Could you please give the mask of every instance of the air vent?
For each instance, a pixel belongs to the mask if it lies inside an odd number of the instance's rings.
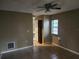
[[[8,45],[8,49],[12,49],[15,48],[15,42],[9,42]]]

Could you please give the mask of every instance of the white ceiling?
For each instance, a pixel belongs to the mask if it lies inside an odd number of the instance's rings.
[[[36,9],[37,7],[42,5],[46,3],[47,2],[54,1],[52,0],[0,0],[0,10],[4,10],[13,11],[23,12],[28,13],[26,12],[31,13],[33,13],[35,15],[50,14],[56,14],[57,13],[66,11],[79,8],[79,0],[55,0],[56,2],[60,2],[61,4],[61,8],[63,9],[59,10],[51,10],[51,12],[49,12],[45,13],[44,10],[42,11],[37,12]]]

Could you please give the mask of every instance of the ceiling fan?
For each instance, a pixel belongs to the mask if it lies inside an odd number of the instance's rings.
[[[58,3],[54,3],[54,1],[51,2],[47,3],[42,6],[36,7],[38,8],[42,8],[39,10],[45,10],[45,12],[51,11],[49,10],[51,9],[57,9],[58,10],[62,8],[58,7],[59,4]]]

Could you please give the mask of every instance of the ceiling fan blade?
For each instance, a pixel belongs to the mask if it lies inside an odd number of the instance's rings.
[[[60,8],[54,8],[57,9],[62,9]]]
[[[50,8],[53,9],[62,9],[58,7],[54,7],[56,8]]]

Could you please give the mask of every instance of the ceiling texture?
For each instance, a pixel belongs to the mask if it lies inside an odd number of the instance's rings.
[[[67,11],[79,8],[79,0],[0,0],[0,10],[14,11],[19,12],[32,13],[34,15],[47,15],[54,14]],[[44,4],[52,1],[56,1],[55,2],[59,3],[60,7],[61,5],[61,10],[55,10],[55,9],[50,11],[50,12],[45,13],[45,10],[37,11],[38,10],[37,7],[40,6],[44,5]]]

